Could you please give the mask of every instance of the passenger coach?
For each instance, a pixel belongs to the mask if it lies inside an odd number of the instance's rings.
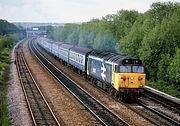
[[[79,72],[86,72],[87,66],[87,57],[92,51],[92,49],[86,48],[82,48],[75,46],[71,48],[70,47],[69,56],[69,64],[71,64],[74,68],[75,66],[75,70],[77,67],[77,71],[80,70]]]

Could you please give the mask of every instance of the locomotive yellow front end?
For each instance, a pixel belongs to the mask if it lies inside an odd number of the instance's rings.
[[[141,94],[143,91],[145,84],[145,76],[144,67],[140,61],[141,60],[127,59],[123,61],[122,60],[122,64],[115,64],[113,65],[112,78],[113,86],[116,91],[116,93],[115,93],[121,100],[126,99],[133,98],[137,99]]]

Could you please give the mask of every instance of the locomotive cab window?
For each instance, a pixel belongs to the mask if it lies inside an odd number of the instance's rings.
[[[131,71],[131,66],[120,66],[120,73],[130,73]]]
[[[131,71],[131,66],[122,66],[116,65],[115,68],[115,72],[118,73],[130,73]]]
[[[144,67],[142,66],[132,66],[133,68],[133,73],[144,73]]]
[[[118,73],[144,73],[144,67],[142,66],[122,66],[116,65],[115,68],[115,72]]]
[[[131,71],[131,66],[122,66],[116,65],[115,68],[115,72],[118,73],[130,73]]]
[[[115,72],[118,73],[120,72],[120,69],[118,65],[115,65]]]

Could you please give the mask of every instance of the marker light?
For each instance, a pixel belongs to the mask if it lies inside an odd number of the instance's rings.
[[[122,75],[121,78],[121,80],[122,78],[124,82],[126,80],[126,76]]]
[[[139,81],[143,80],[143,78],[144,77],[140,76],[138,78]]]

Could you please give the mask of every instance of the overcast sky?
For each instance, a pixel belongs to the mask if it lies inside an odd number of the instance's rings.
[[[153,2],[164,2],[171,1],[180,2],[180,0],[0,0],[0,19],[5,19],[11,22],[57,22],[61,23],[78,22],[86,22],[94,18],[98,18],[100,19],[108,14],[116,14],[119,10],[123,9],[132,10],[136,10],[140,12],[144,12],[148,10]]]

